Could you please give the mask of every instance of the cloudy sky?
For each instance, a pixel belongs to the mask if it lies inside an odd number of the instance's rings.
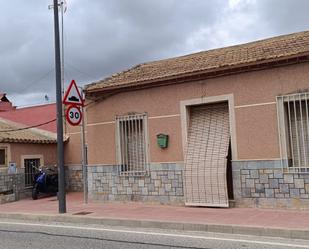
[[[64,28],[65,82],[66,86],[73,79],[81,86],[143,62],[177,56],[208,49],[237,44],[278,35],[309,30],[309,0],[112,0],[67,0],[67,10],[64,16]],[[52,0],[0,0],[1,5],[0,26],[0,75],[1,85],[0,92],[6,92],[11,101],[17,106],[21,106],[44,103],[46,93],[51,101],[55,100],[54,44],[53,29],[53,11],[48,9],[48,5],[52,4]]]

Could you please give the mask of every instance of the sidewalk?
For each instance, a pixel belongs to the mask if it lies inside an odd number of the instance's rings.
[[[56,197],[43,198],[35,201],[28,199],[0,205],[0,218],[7,218],[33,220],[72,222],[79,223],[112,225],[136,227],[161,228],[183,230],[216,232],[280,237],[309,240],[309,211],[287,210],[258,209],[240,208],[205,208],[159,205],[155,205],[131,202],[127,203],[114,202],[106,203],[89,202],[88,204],[83,204],[83,197],[82,193],[69,193],[67,196],[67,213],[62,215],[58,214],[58,202]]]

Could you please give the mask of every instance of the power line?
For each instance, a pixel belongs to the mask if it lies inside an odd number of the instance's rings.
[[[50,74],[54,71],[54,66],[52,69],[47,72],[37,79],[33,81],[33,82],[29,84],[24,88],[20,91],[22,92],[25,91],[25,90],[34,85],[38,83],[42,80],[44,79]]]
[[[21,128],[15,129],[4,130],[0,130],[0,134],[2,132],[13,132],[18,131],[25,130],[38,127],[42,126],[46,124],[52,123],[52,122],[56,121],[56,117],[55,119],[39,124],[31,126]]]
[[[89,74],[82,71],[76,67],[72,65],[67,62],[64,64],[68,66],[75,71],[80,73],[81,74],[85,75],[85,77],[86,75],[89,79],[98,78],[94,76]]]
[[[12,132],[25,130],[38,127],[54,122],[58,119],[56,118],[53,119],[48,121],[46,121],[46,122],[31,126],[23,127],[24,128],[12,129],[4,130],[0,130],[0,133],[5,132]],[[95,101],[91,101],[84,106],[85,107],[92,104],[93,103],[95,103]],[[64,115],[63,116],[64,118]]]

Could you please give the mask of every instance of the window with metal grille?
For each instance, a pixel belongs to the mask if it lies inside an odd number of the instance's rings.
[[[141,175],[145,174],[148,163],[147,128],[147,114],[129,114],[131,115],[119,116],[116,117],[117,133],[117,158],[119,170],[122,175]]]
[[[0,167],[5,167],[7,166],[6,157],[6,149],[4,148],[0,148]]]
[[[282,96],[277,97],[278,111],[279,138],[280,142],[280,149],[282,164],[282,166],[288,168],[289,172],[302,173],[309,173],[309,103],[308,96],[309,98],[309,93],[296,93],[298,94],[293,94]]]

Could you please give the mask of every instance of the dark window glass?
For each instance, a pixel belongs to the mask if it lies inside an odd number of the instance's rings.
[[[0,149],[0,165],[5,165],[5,149]]]

